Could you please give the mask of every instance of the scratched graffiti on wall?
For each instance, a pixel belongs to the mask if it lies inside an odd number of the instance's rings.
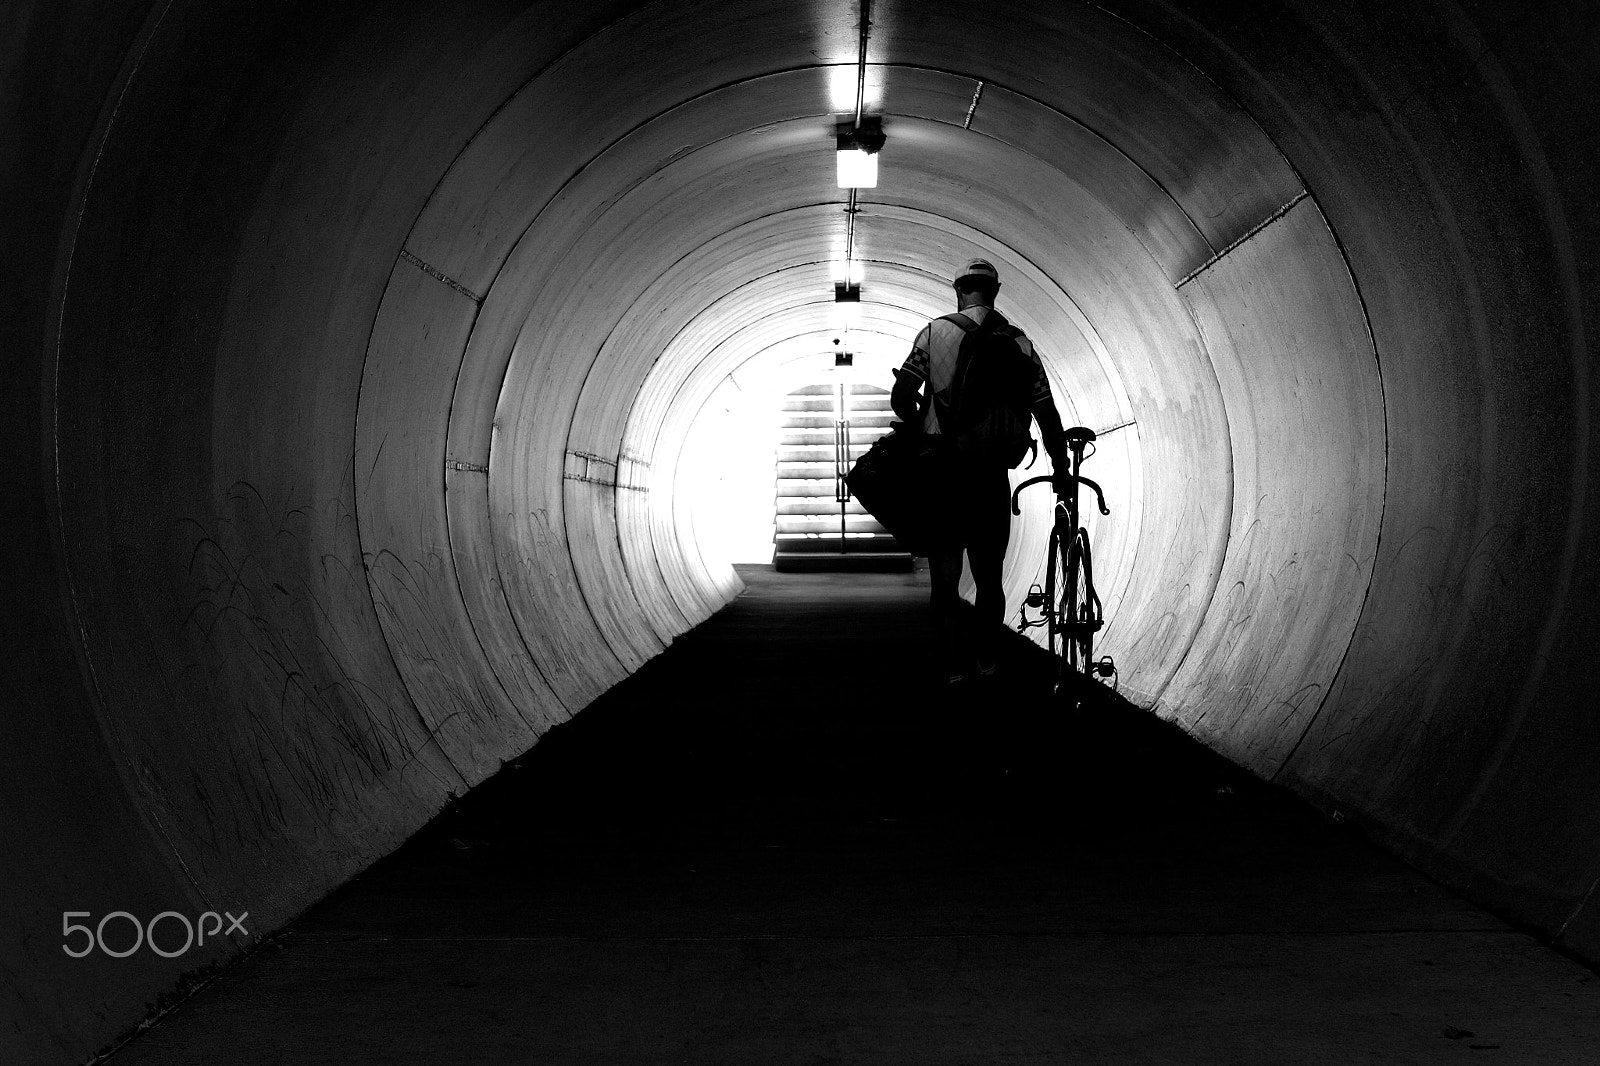
[[[286,498],[269,501],[253,484],[241,480],[230,486],[210,520],[183,519],[173,531],[187,561],[180,579],[188,606],[180,634],[190,653],[181,678],[195,706],[219,709],[238,718],[243,728],[226,729],[230,723],[208,723],[232,764],[228,776],[244,793],[244,811],[219,805],[196,774],[200,802],[210,815],[233,823],[212,827],[240,839],[292,826],[325,823],[329,808],[348,809],[378,780],[411,772],[437,772],[419,758],[430,739],[378,641],[361,642],[360,633],[377,635],[353,517],[341,498],[314,505]]]

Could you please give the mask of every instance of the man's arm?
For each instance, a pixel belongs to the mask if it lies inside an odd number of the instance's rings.
[[[1055,469],[1062,470],[1066,469],[1067,451],[1065,445],[1065,430],[1052,398],[1047,395],[1044,400],[1034,402],[1032,413],[1040,428],[1042,441]]]
[[[1066,446],[1065,430],[1054,402],[1048,379],[1036,350],[1032,350],[1030,344],[1030,354],[1037,368],[1037,376],[1031,407],[1031,411],[1040,428],[1043,445],[1052,462],[1053,471],[1066,473],[1070,468],[1070,455]]]
[[[895,381],[891,394],[891,408],[899,419],[912,431],[922,431],[924,409],[921,398],[922,386],[931,378],[931,360],[928,349],[930,341],[929,327],[924,326],[917,336],[910,353],[902,366],[894,371]],[[930,399],[931,403],[931,385],[929,385]]]
[[[893,371],[895,378],[895,383],[891,392],[891,408],[899,419],[906,424],[908,428],[920,430],[922,426],[921,390],[923,381],[912,372],[904,368],[898,368]]]

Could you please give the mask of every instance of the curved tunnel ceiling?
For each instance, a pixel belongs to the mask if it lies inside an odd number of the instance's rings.
[[[78,179],[81,216],[66,216],[45,371],[51,503],[86,707],[121,789],[101,802],[149,841],[134,878],[150,899],[248,905],[266,927],[284,922],[737,594],[737,576],[702,551],[680,487],[685,444],[709,400],[741,375],[827,353],[844,199],[832,182],[833,84],[856,61],[854,5],[675,1],[561,12],[486,2],[440,10],[249,13],[228,2],[155,12],[132,39]],[[1569,756],[1592,666],[1563,652],[1559,634],[1586,618],[1588,385],[1571,194],[1558,188],[1549,161],[1518,93],[1524,67],[1485,59],[1475,28],[1455,11],[1308,13],[1289,3],[1255,28],[1148,4],[1015,4],[987,19],[904,0],[874,5],[870,79],[887,136],[879,187],[861,194],[856,237],[866,268],[861,335],[888,351],[949,305],[953,264],[983,254],[1001,268],[1001,307],[1038,341],[1065,416],[1106,432],[1094,464],[1114,511],[1095,535],[1111,585],[1106,639],[1126,692],[1245,765],[1359,817],[1412,857],[1584,950],[1600,834],[1590,814],[1569,837],[1547,828],[1550,808],[1588,808],[1588,765]],[[1036,514],[1017,524],[1005,577],[1013,603],[1036,577],[1046,531]],[[74,992],[27,1000],[56,1032],[96,1033]],[[129,1019],[130,993],[105,990],[90,1013]],[[1480,618],[1502,619],[1499,655],[1480,654]],[[149,988],[170,986],[178,970],[151,965]]]

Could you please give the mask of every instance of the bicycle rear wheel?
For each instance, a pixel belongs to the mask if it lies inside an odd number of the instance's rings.
[[[1061,531],[1058,525],[1052,528],[1050,535],[1046,577],[1043,591],[1045,597],[1044,614],[1047,625],[1047,641],[1050,654],[1058,660],[1064,653],[1064,638],[1063,619],[1059,611],[1060,588],[1066,572],[1065,557],[1061,542]]]
[[[1092,673],[1094,637],[1101,624],[1099,599],[1093,587],[1092,568],[1086,531],[1079,529],[1070,541],[1064,554],[1062,594],[1058,609],[1063,647],[1059,662],[1058,688],[1067,690],[1075,705],[1080,705]]]

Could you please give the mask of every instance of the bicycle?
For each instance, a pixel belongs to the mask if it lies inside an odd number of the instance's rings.
[[[1091,544],[1088,532],[1079,522],[1078,489],[1085,485],[1095,491],[1101,515],[1111,514],[1099,484],[1081,475],[1081,464],[1094,453],[1095,432],[1083,426],[1066,430],[1066,439],[1071,455],[1070,470],[1027,479],[1013,491],[1012,514],[1020,515],[1020,494],[1035,483],[1054,483],[1057,497],[1049,543],[1044,586],[1032,585],[1021,609],[1018,633],[1035,626],[1047,626],[1049,651],[1059,661],[1054,692],[1068,691],[1075,706],[1081,705],[1087,681],[1097,675],[1109,678],[1115,674],[1115,662],[1107,655],[1097,662],[1093,656],[1094,637],[1104,626],[1101,601],[1094,587]],[[1041,611],[1039,619],[1029,620],[1029,608]]]

